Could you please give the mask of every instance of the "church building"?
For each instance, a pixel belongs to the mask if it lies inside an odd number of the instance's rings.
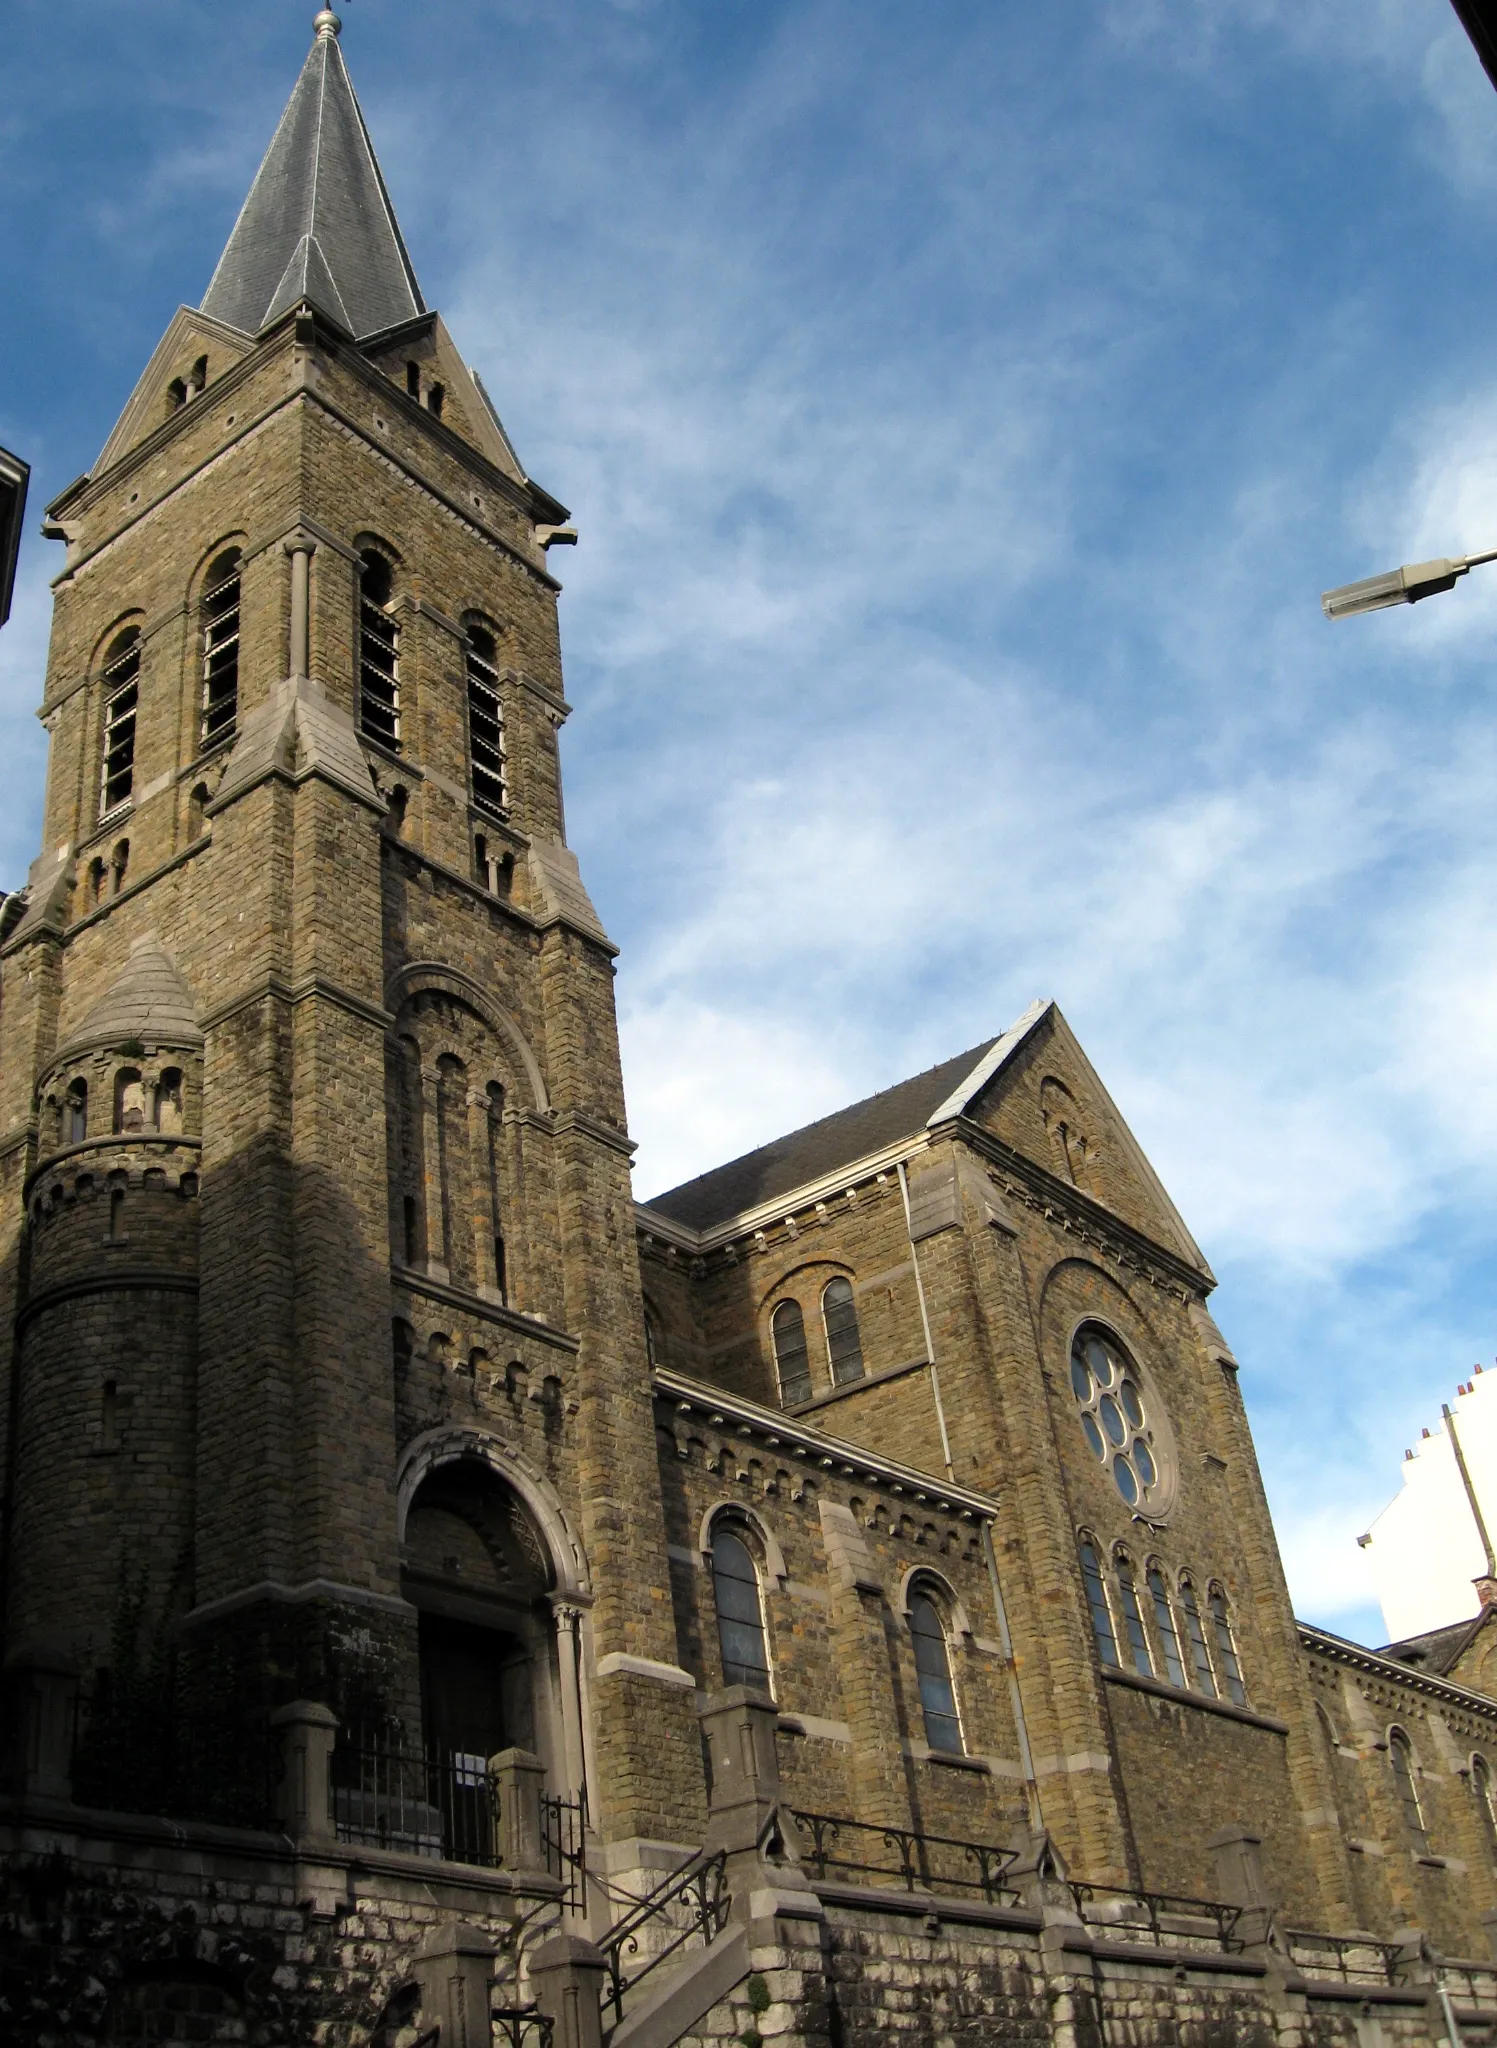
[[[554,552],[576,541],[565,507],[525,471],[491,399],[421,291],[328,12],[200,307],[177,310],[93,467],[46,510],[62,548],[41,714],[50,745],[41,852],[0,911],[0,1557],[5,1775],[0,1793],[0,2040],[20,2044],[241,2042],[336,2048],[873,2047],[876,2040],[1141,2048],[1175,2042],[1378,2048],[1497,2035],[1497,1669],[1485,1627],[1373,1651],[1295,1621],[1209,1264],[1053,1001],[931,1069],[650,1201],[634,1201],[610,943],[566,840],[558,737],[566,720]]]

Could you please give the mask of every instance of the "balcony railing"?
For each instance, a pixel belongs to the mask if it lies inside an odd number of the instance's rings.
[[[1011,1849],[802,1810],[792,1810],[804,1858],[816,1879],[846,1874],[855,1883],[872,1878],[897,1880],[905,1889],[979,1895],[989,1904],[1020,1904],[1022,1894],[1004,1881],[1019,1852]]]
[[[1157,1947],[1213,1949],[1226,1954],[1241,1953],[1245,1945],[1237,1933],[1245,1908],[1217,1901],[1108,1886],[1082,1881],[1068,1881],[1067,1886],[1084,1923],[1135,1942],[1142,1938]]]
[[[1307,1930],[1285,1930],[1284,1938],[1291,1959],[1307,1976],[1331,1978],[1348,1983],[1396,1984],[1405,1946],[1363,1935],[1339,1935]]]

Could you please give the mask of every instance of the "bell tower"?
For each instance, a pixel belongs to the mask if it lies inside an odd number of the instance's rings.
[[[607,938],[565,842],[557,738],[566,716],[550,548],[574,540],[564,508],[526,474],[479,379],[423,298],[342,56],[339,19],[328,11],[201,306],[176,313],[93,469],[49,508],[47,533],[65,542],[42,713],[51,741],[42,851],[0,920],[0,1270],[10,1330],[4,1452],[4,1661],[23,1746],[39,1697],[71,1699],[95,1802],[125,1804],[110,1759],[149,1748],[149,1713],[246,1732],[293,1697],[462,1749],[520,1740],[610,1836],[682,1837],[703,1804],[691,1694],[658,1578],[664,1544]],[[486,1669],[505,1707],[473,1727],[463,1688]]]

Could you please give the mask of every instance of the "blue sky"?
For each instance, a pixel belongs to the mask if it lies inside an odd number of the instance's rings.
[[[449,0],[441,8],[352,0],[343,41],[424,287],[493,392],[528,468],[573,508],[583,543],[564,563],[569,831],[621,956],[618,1000],[643,1194],[995,1033],[1039,994],[1056,996],[1213,1260],[1301,1613],[1379,1639],[1354,1537],[1397,1487],[1401,1450],[1497,1341],[1497,760],[1492,679],[1497,569],[1420,608],[1328,627],[1319,590],[1402,560],[1497,543],[1497,101],[1444,0],[758,0]],[[90,464],[175,305],[199,299],[307,46],[312,8],[167,0],[3,0],[8,85],[0,118],[0,438],[35,463],[34,509]],[[37,839],[49,551],[31,518],[14,621],[0,638],[0,725],[12,792],[0,821],[0,883],[19,883]]]

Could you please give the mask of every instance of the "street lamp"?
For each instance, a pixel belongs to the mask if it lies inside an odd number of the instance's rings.
[[[30,473],[28,464],[0,446],[0,625],[4,624],[9,615]]]
[[[1326,592],[1320,598],[1324,614],[1332,620],[1403,603],[1412,604],[1449,589],[1473,567],[1497,560],[1497,549],[1456,558],[1439,558],[1403,567]]]

